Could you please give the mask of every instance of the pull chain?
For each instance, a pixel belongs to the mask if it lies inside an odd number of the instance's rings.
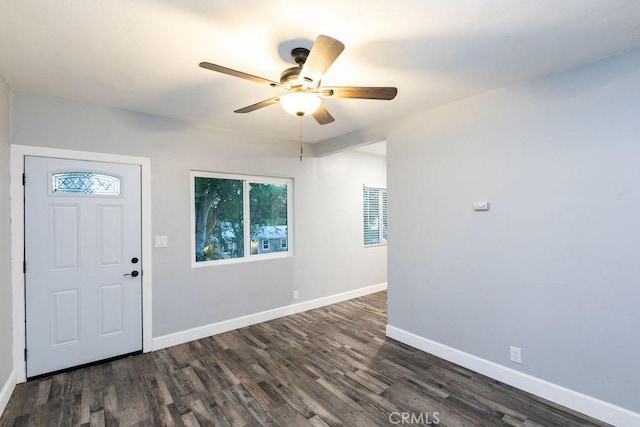
[[[303,117],[301,116],[300,115],[299,124],[299,130],[300,148],[300,162],[302,162],[303,158],[303,150],[302,131],[302,121]]]

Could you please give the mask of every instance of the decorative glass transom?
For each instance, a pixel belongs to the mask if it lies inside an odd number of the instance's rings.
[[[58,194],[84,194],[107,195],[121,195],[120,178],[113,176],[89,172],[64,172],[60,173],[52,174],[52,192]]]

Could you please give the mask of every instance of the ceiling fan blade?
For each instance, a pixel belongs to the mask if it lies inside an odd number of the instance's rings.
[[[370,99],[385,100],[389,100],[394,99],[397,94],[397,88],[393,87],[322,87],[320,90],[320,95],[329,97],[348,98]]]
[[[206,69],[237,77],[252,81],[259,83],[267,84],[273,87],[278,86],[279,83],[260,77],[225,67],[207,62],[201,62],[199,66]]]
[[[335,120],[334,118],[327,110],[323,105],[319,105],[321,106],[312,114],[319,124],[322,125],[328,124],[334,121]]]
[[[274,104],[279,102],[280,96],[262,101],[248,106],[234,111],[236,113],[248,113],[267,106]]]
[[[321,78],[337,58],[341,54],[345,47],[343,43],[328,36],[320,35],[316,39],[304,64],[300,74],[300,78],[313,83],[318,88]]]

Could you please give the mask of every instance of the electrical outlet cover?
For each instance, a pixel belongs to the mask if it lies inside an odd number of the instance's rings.
[[[515,363],[522,363],[522,357],[521,348],[520,348],[512,346],[510,348],[510,360]]]

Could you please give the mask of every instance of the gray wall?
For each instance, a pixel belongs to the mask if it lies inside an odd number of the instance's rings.
[[[262,140],[193,127],[183,122],[122,110],[18,92],[13,93],[12,143],[150,157],[152,164],[152,234],[169,236],[169,248],[154,249],[153,328],[154,337],[291,304],[293,289],[299,290],[300,302],[386,282],[386,247],[364,249],[362,242],[362,183],[386,184],[386,162],[384,158],[352,152],[348,152],[319,159],[309,158],[300,163],[298,159],[299,145],[289,142]],[[190,174],[191,170],[294,177],[294,198],[295,256],[290,258],[192,269],[190,263]],[[293,116],[291,126],[298,126]]]
[[[526,84],[481,95],[412,117],[388,135],[389,227],[394,232],[389,244],[389,324],[417,335],[638,412],[640,408],[640,287],[640,73],[640,51],[633,51]],[[522,365],[509,362],[509,345],[522,347]],[[490,201],[489,212],[473,212],[470,205],[475,201]]]
[[[0,388],[1,390],[13,369],[12,355],[11,282],[10,226],[9,183],[9,154],[10,132],[10,91],[3,79],[0,76]]]

